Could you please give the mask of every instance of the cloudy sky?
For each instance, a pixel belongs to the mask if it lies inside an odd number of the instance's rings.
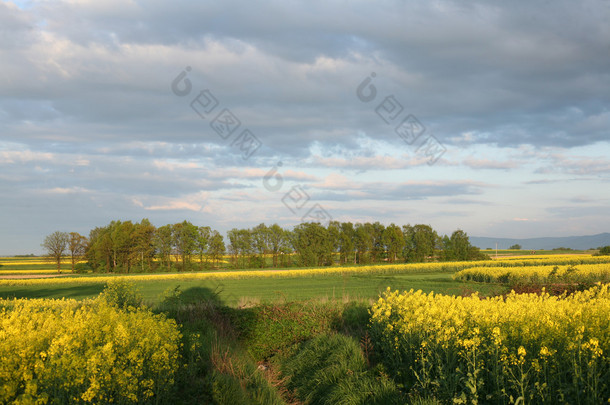
[[[146,217],[158,225],[186,220],[221,230],[276,222],[288,228],[310,218],[407,224],[425,223],[446,234],[460,227],[472,236],[521,237],[584,235],[610,231],[610,0],[588,1],[326,1],[103,1],[69,0],[65,1],[0,1],[0,254],[38,253],[43,236],[56,230],[82,232],[116,219],[137,221]]]

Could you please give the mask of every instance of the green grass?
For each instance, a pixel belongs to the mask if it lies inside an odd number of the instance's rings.
[[[426,292],[432,291],[445,294],[464,294],[478,291],[484,296],[503,292],[507,288],[496,284],[484,284],[472,282],[463,282],[452,280],[452,273],[420,273],[416,274],[372,275],[323,275],[311,277],[209,280],[151,281],[134,281],[146,302],[156,304],[164,291],[178,287],[184,292],[192,291],[207,291],[207,295],[216,295],[224,305],[235,306],[249,302],[270,302],[303,300],[315,298],[330,299],[376,299],[381,291],[388,287],[401,290],[420,289]],[[98,295],[103,289],[105,284],[95,283],[67,284],[16,286],[0,286],[0,297],[11,298],[67,298],[82,299]]]

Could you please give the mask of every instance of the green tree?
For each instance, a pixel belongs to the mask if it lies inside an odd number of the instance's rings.
[[[332,262],[332,242],[327,229],[318,223],[314,222],[300,223],[293,229],[292,238],[292,244],[299,257],[300,265],[304,267],[330,265]]]
[[[444,236],[443,241],[443,248],[442,259],[448,261],[484,260],[489,258],[489,256],[481,252],[479,248],[471,245],[467,233],[459,229],[452,233],[451,237]]]
[[[171,268],[171,256],[173,249],[173,245],[172,226],[168,224],[160,227],[156,231],[154,241],[156,251],[159,255],[162,262],[166,267],[169,272]]]
[[[290,246],[286,231],[277,224],[273,224],[269,229],[269,248],[271,252],[272,256],[273,263],[273,267],[278,267],[278,259],[280,255],[283,257],[288,257],[288,253],[290,252]]]
[[[332,260],[331,265],[333,261],[334,263],[334,258],[338,252],[340,254],[341,240],[341,226],[340,222],[336,221],[330,221],[327,227],[327,233],[329,238],[329,242],[331,246],[332,254],[331,258]]]
[[[349,262],[356,262],[356,256],[354,253],[354,246],[355,234],[354,225],[350,222],[341,223],[341,231],[339,237],[339,241],[340,263],[345,264]]]
[[[399,257],[402,253],[405,245],[404,235],[401,228],[392,223],[387,227],[385,229],[383,233],[383,243],[386,249],[388,262],[393,263],[397,261]]]
[[[257,255],[256,262],[251,264],[257,267],[264,268],[265,266],[266,255],[270,253],[271,237],[271,233],[270,229],[263,222],[255,227],[251,231],[252,246]]]
[[[143,218],[140,223],[136,223],[133,228],[132,235],[133,242],[132,245],[130,262],[134,263],[139,262],[141,271],[151,270],[153,267],[153,261],[155,253],[155,249],[154,238],[156,229],[147,218]]]
[[[134,227],[132,221],[127,221],[123,222],[119,221],[112,221],[108,227],[111,242],[112,258],[112,272],[125,271],[129,273],[131,263],[133,242],[132,233]]]
[[[383,241],[383,234],[385,230],[385,226],[378,222],[372,223],[370,228],[372,238],[371,261],[375,263],[376,262],[380,262],[383,258],[385,251],[385,247]]]
[[[370,258],[370,254],[373,248],[373,226],[369,223],[362,224],[358,222],[355,226],[354,243],[356,251],[356,260],[358,264],[365,264],[369,262]]]
[[[180,258],[182,265],[182,270],[188,270],[190,267],[191,257],[197,246],[197,239],[199,235],[199,228],[186,220],[181,223],[172,224],[172,230],[173,244]]]
[[[61,273],[61,260],[63,255],[67,248],[69,240],[69,233],[57,231],[47,236],[46,236],[41,246],[47,251],[47,256],[56,263],[58,273]]]
[[[225,252],[225,245],[224,240],[221,234],[216,230],[212,230],[209,244],[208,253],[216,266],[217,266],[222,256]]]
[[[248,265],[250,257],[254,251],[251,231],[248,229],[243,229],[233,228],[226,233],[229,240],[229,245],[228,250],[232,257],[233,261],[233,266],[236,268],[246,268]]]
[[[511,246],[508,248],[511,250],[521,250],[521,248],[522,248],[520,244],[515,244]]]
[[[87,245],[87,238],[83,236],[76,232],[71,232],[69,235],[68,245],[68,249],[70,253],[71,261],[71,268],[74,273],[76,263],[79,259],[83,257],[86,251]]]
[[[198,228],[198,233],[196,241],[196,250],[199,256],[199,263],[201,264],[203,261],[203,257],[206,252],[208,248],[211,235],[211,228],[208,226],[202,226]]]
[[[405,242],[404,249],[404,256],[407,262],[423,262],[434,258],[435,250],[439,242],[439,236],[430,225],[416,224],[415,226],[407,225],[403,226],[403,234]]]
[[[605,247],[600,247],[598,252],[594,255],[599,256],[606,255],[610,255],[610,246],[603,246]]]
[[[105,272],[111,271],[112,255],[112,242],[108,226],[104,227],[96,227],[90,231],[88,244],[85,255],[90,265],[96,272],[101,270]]]

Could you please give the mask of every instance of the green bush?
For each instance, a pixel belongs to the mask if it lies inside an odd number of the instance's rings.
[[[110,280],[106,284],[106,286],[100,295],[109,305],[122,309],[137,308],[142,305],[142,298],[134,283],[120,278],[115,278]]]
[[[77,263],[74,267],[74,273],[82,274],[85,273],[89,273],[93,271],[93,269],[89,263]]]
[[[257,360],[264,360],[276,354],[293,345],[304,341],[323,333],[330,333],[341,317],[341,306],[331,302],[326,303],[306,302],[293,302],[282,304],[264,304],[248,310],[241,310],[236,315],[235,323],[251,355]]]

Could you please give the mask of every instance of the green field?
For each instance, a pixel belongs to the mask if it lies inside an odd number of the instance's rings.
[[[165,291],[178,287],[182,292],[196,291],[203,296],[214,295],[225,305],[234,306],[251,302],[256,303],[303,300],[315,298],[330,299],[376,299],[380,292],[388,287],[401,290],[420,289],[426,292],[432,291],[445,294],[467,294],[479,290],[484,296],[503,292],[506,288],[495,284],[468,283],[452,280],[452,273],[419,273],[414,274],[380,275],[334,275],[310,277],[235,279],[217,280],[143,281],[134,282],[145,300],[153,305],[158,302]],[[81,299],[91,297],[100,293],[104,287],[104,283],[72,283],[47,285],[41,284],[26,286],[0,286],[0,297],[9,298],[68,298]]]

